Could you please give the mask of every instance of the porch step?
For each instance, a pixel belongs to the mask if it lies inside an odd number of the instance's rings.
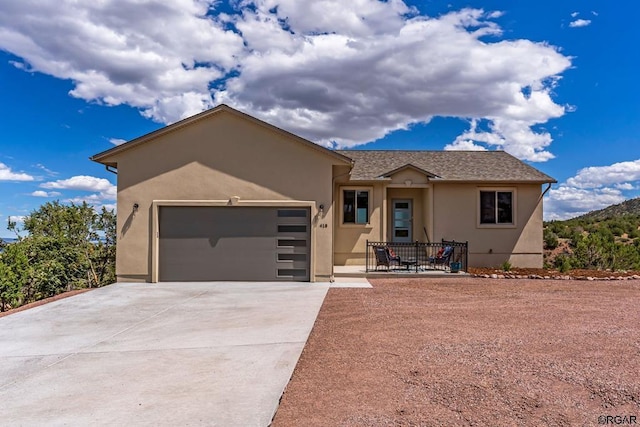
[[[471,277],[468,273],[462,271],[457,273],[453,273],[443,270],[428,270],[415,272],[415,270],[410,270],[396,269],[388,271],[381,271],[383,270],[366,272],[365,266],[334,266],[334,277],[361,278],[398,278],[402,277],[411,278],[433,278],[456,277]]]

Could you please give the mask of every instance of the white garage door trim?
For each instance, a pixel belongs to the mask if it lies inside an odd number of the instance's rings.
[[[228,200],[154,200],[152,203],[152,217],[151,244],[152,248],[151,267],[151,283],[157,283],[159,278],[159,215],[160,207],[165,206],[195,207],[199,206],[214,207],[231,207],[235,206],[242,207],[260,207],[309,208],[311,213],[311,223],[309,253],[310,255],[309,276],[311,282],[315,282],[315,254],[316,230],[314,217],[315,219],[319,213],[315,202],[311,201],[277,200],[242,200],[235,197]]]

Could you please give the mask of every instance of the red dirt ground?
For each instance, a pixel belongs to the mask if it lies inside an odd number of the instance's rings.
[[[273,426],[517,426],[554,426],[597,425],[608,416],[635,416],[640,424],[640,280],[607,282],[603,281],[500,280],[468,278],[372,280],[373,289],[330,289],[318,318],[274,419]]]

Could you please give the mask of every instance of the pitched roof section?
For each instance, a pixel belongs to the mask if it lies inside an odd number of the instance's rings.
[[[294,134],[272,125],[247,114],[230,107],[224,104],[221,104],[213,108],[157,130],[105,151],[98,153],[89,159],[110,166],[117,166],[114,162],[109,160],[110,157],[142,144],[146,143],[164,135],[219,113],[223,112],[230,113],[268,129],[279,133],[286,137],[291,138],[307,146],[324,154],[335,158],[347,164],[351,164],[351,159],[333,150],[321,146]]]
[[[405,166],[410,165],[437,176],[433,181],[484,182],[515,182],[554,183],[558,181],[503,151],[413,151],[379,150],[374,151],[364,150],[337,150],[337,152],[356,161],[351,173],[351,181],[366,180],[364,181],[378,180]]]

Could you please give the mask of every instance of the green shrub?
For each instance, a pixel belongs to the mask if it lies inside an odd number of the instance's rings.
[[[571,239],[573,233],[573,229],[569,227],[565,226],[562,226],[556,233],[560,238]]]
[[[555,265],[558,270],[562,273],[564,273],[568,272],[571,268],[571,264],[568,256],[564,255],[559,255],[555,260]]]
[[[616,225],[610,228],[610,232],[615,236],[621,237],[624,233],[625,235],[625,231],[623,227],[619,225]]]
[[[559,244],[558,237],[556,234],[547,229],[545,229],[544,234],[544,245],[545,249],[553,250],[553,249],[557,248]]]

